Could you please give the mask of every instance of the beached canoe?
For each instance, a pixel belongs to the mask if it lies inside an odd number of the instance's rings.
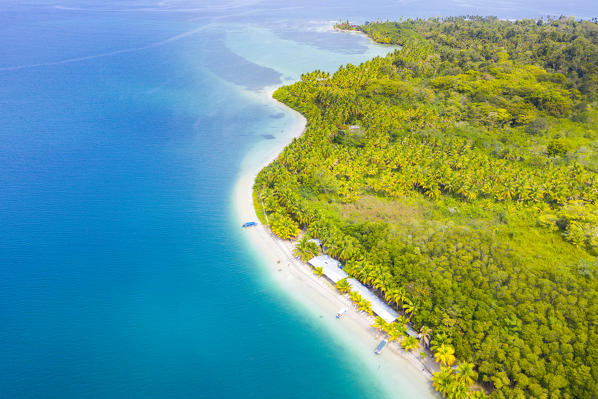
[[[380,342],[375,351],[375,354],[379,355],[385,347],[387,345],[388,341],[389,340],[385,339]]]

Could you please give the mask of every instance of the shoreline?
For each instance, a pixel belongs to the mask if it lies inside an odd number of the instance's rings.
[[[267,273],[281,290],[298,304],[307,309],[306,316],[319,318],[317,322],[325,325],[328,334],[338,334],[364,362],[368,368],[379,376],[383,386],[389,397],[403,392],[396,388],[397,383],[409,384],[418,397],[436,397],[430,381],[432,375],[414,353],[406,353],[396,341],[388,345],[386,350],[379,356],[374,355],[374,349],[382,337],[381,333],[372,327],[373,318],[356,309],[346,295],[341,295],[332,284],[323,278],[319,278],[314,275],[310,266],[294,258],[292,254],[293,243],[276,238],[264,225],[243,230],[253,249],[262,256]],[[285,130],[283,143],[277,143],[264,150],[260,148],[257,158],[253,152],[244,159],[233,193],[235,214],[240,224],[245,221],[257,219],[253,202],[253,184],[258,172],[276,158],[287,144],[304,132],[307,120],[301,114],[272,98],[272,94],[279,87],[267,87],[257,93],[260,98],[266,100],[294,118],[292,126]],[[335,319],[336,312],[345,306],[350,309],[341,321]]]

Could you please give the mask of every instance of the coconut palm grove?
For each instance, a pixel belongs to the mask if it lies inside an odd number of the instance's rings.
[[[598,22],[571,18],[507,21],[494,18],[464,17],[367,23],[363,25],[337,24],[337,28],[364,32],[377,42],[398,46],[396,51],[357,66],[346,65],[333,74],[317,71],[303,75],[301,81],[275,91],[275,98],[302,113],[308,119],[305,133],[287,146],[279,157],[259,173],[253,190],[257,212],[280,239],[303,238],[298,252],[307,258],[318,251],[304,237],[319,238],[329,255],[341,261],[346,272],[368,286],[398,310],[420,334],[420,340],[405,337],[405,326],[377,324],[410,350],[418,345],[429,347],[442,369],[432,377],[434,387],[448,397],[537,398],[597,398],[598,390]]]

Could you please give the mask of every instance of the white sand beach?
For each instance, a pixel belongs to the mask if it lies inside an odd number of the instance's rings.
[[[320,325],[332,336],[348,348],[350,355],[380,377],[389,397],[429,398],[436,397],[430,381],[431,375],[422,365],[419,359],[413,354],[408,354],[395,343],[388,345],[386,350],[379,356],[374,354],[374,350],[381,338],[377,330],[371,327],[372,318],[354,308],[346,296],[340,295],[336,289],[323,278],[316,277],[309,266],[292,257],[292,243],[275,238],[265,226],[260,225],[244,231],[257,253],[263,255],[264,263],[273,281],[303,309],[307,318]],[[272,145],[273,148],[261,149],[247,157],[243,163],[242,168],[234,193],[234,201],[239,223],[250,220],[257,220],[252,200],[252,188],[255,177],[259,171],[276,157],[282,149],[282,145]],[[285,133],[285,145],[303,132],[306,122],[302,115],[271,98],[275,88],[269,88],[260,93],[284,112],[293,114],[295,120]],[[349,311],[340,321],[335,318],[336,313],[343,307],[348,307]],[[402,389],[396,389],[397,384]],[[401,395],[397,396],[399,390]]]

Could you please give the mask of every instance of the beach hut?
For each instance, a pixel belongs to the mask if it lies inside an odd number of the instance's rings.
[[[340,267],[340,262],[326,255],[322,255],[313,258],[308,261],[309,264],[315,268],[321,267],[325,276],[330,280],[335,283],[344,278],[347,278],[348,276]]]
[[[351,284],[352,290],[358,292],[362,297],[367,299],[371,304],[372,311],[383,319],[387,322],[390,323],[397,319],[398,313],[377,296],[371,291],[354,278],[348,278],[347,281]]]
[[[327,255],[323,255],[312,258],[308,262],[313,268],[322,268],[324,274],[328,279],[334,283],[336,283],[340,280],[346,278],[352,288],[352,290],[357,292],[371,303],[373,312],[389,323],[397,319],[398,313],[377,296],[370,290],[354,278],[350,278],[347,273],[340,268],[341,264],[338,260],[334,259]],[[411,333],[416,334],[413,329]]]

